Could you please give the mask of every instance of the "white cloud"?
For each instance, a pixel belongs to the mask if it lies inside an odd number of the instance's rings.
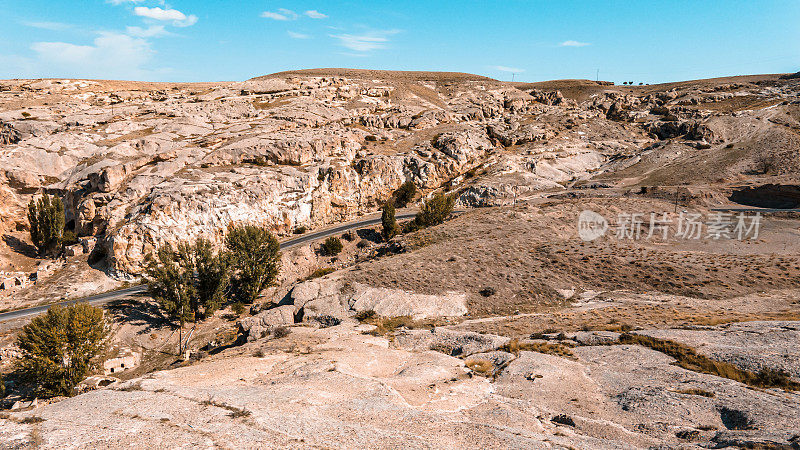
[[[148,78],[152,73],[142,67],[150,60],[153,53],[149,43],[143,39],[112,32],[101,32],[91,45],[79,45],[63,42],[37,42],[30,47],[37,55],[37,71],[51,76],[68,77],[90,77],[107,78],[138,79]]]
[[[525,71],[524,69],[516,68],[505,66],[497,65],[499,66],[491,66],[491,68],[496,70],[499,71],[511,73],[522,73]]]
[[[187,27],[195,24],[198,19],[195,15],[187,15],[175,9],[163,9],[159,7],[150,8],[138,6],[134,8],[134,14],[138,16],[144,17],[160,21],[172,21],[173,26],[183,27]]]
[[[560,44],[559,45],[563,47],[582,47],[591,45],[592,44],[588,43],[572,40],[569,40],[565,41]]]
[[[305,11],[305,15],[313,19],[323,19],[328,18],[328,16],[316,10],[307,10],[309,11]]]
[[[263,18],[267,18],[275,20],[279,20],[284,21],[289,20],[287,17],[281,14],[273,12],[265,11],[263,12],[259,15]]]
[[[307,34],[299,33],[291,31],[287,31],[288,34],[291,38],[296,39],[307,39],[311,38],[311,36]]]
[[[30,27],[55,31],[61,31],[69,29],[73,27],[72,25],[58,22],[49,22],[45,21],[39,22],[29,22],[25,21],[27,22],[22,22],[23,25]]]
[[[261,17],[276,20],[284,21],[295,20],[299,18],[298,14],[291,10],[283,8],[279,8],[276,12],[265,11],[261,13]]]
[[[388,37],[400,32],[396,30],[386,30],[382,31],[376,31],[355,35],[351,34],[329,35],[339,41],[340,45],[354,51],[363,53],[386,48],[389,41]]]
[[[165,26],[161,25],[153,25],[146,28],[135,26],[128,26],[126,29],[126,34],[135,37],[145,38],[152,37],[158,37],[171,35],[171,33],[165,29]]]

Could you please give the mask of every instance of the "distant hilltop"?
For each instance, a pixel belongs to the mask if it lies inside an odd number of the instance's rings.
[[[331,77],[338,77],[354,79],[383,79],[397,81],[417,81],[426,80],[449,81],[499,81],[492,78],[473,74],[457,72],[413,71],[374,70],[362,69],[334,68],[317,68],[315,69],[306,69],[280,72],[252,78],[251,80],[262,80],[292,76]]]

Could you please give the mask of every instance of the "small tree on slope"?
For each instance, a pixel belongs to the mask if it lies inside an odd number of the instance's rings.
[[[32,198],[28,206],[28,217],[30,225],[30,233],[31,239],[41,255],[53,255],[59,250],[61,245],[65,221],[64,210],[63,204],[60,198],[56,196],[50,196],[46,193],[37,200]]]

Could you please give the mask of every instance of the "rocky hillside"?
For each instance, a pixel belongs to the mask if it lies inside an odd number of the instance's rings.
[[[74,297],[120,284],[103,273],[122,278],[138,274],[146,254],[165,242],[204,236],[217,240],[230,221],[262,223],[284,236],[373,213],[405,180],[415,182],[423,198],[436,190],[455,193],[461,212],[440,225],[384,240],[376,227],[339,232],[344,250],[334,257],[318,251],[319,242],[285,249],[280,279],[243,313],[227,306],[199,324],[191,338],[188,361],[174,353],[180,336],[146,295],[107,303],[114,345],[142,353],[137,365],[84,385],[89,392],[66,399],[35,400],[15,387],[3,401],[12,409],[0,413],[0,447],[90,448],[203,446],[207,447],[620,448],[797,448],[799,441],[800,220],[795,212],[765,212],[758,239],[679,238],[679,220],[666,224],[668,236],[649,238],[649,217],[665,211],[707,217],[718,207],[798,208],[800,198],[800,78],[765,75],[642,86],[620,86],[584,80],[508,84],[468,74],[316,69],[274,74],[243,82],[178,84],[72,80],[0,81],[0,261],[5,307],[24,306],[46,299]],[[42,189],[64,197],[68,224],[90,254],[39,262],[26,236],[25,203]],[[645,221],[641,239],[623,239],[611,232],[589,243],[578,238],[577,218],[587,209],[619,225],[620,213],[640,213]],[[22,322],[4,322],[0,334],[0,368],[8,373],[16,355],[13,329]]]
[[[60,194],[65,200],[68,225],[100,256],[106,255],[113,274],[123,276],[139,272],[145,255],[164,242],[204,235],[216,240],[229,221],[262,222],[281,234],[349,219],[376,209],[404,180],[411,180],[426,192],[442,187],[459,190],[462,206],[482,206],[508,203],[517,197],[544,190],[562,190],[601,174],[623,183],[684,182],[695,173],[729,181],[743,174],[781,176],[798,169],[798,81],[771,77],[667,86],[617,87],[591,82],[564,85],[567,96],[552,86],[514,85],[465,74],[410,72],[401,73],[322,69],[278,74],[237,83],[171,84],[73,80],[17,80],[0,82],[0,192],[3,230],[25,229],[24,206],[31,195],[42,189]]]

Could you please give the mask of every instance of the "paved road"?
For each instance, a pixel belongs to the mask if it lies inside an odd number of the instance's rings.
[[[286,240],[280,244],[282,249],[286,249],[321,239],[350,230],[368,227],[381,223],[381,217],[374,217],[325,229]],[[94,305],[99,305],[134,294],[145,292],[147,287],[141,285],[130,287],[78,299],[70,300],[54,303],[60,305],[69,305],[80,302],[85,302]],[[4,313],[0,313],[0,322],[35,316],[47,311],[53,304],[48,304]],[[396,214],[396,220],[402,220],[412,218],[416,215],[416,212],[405,212]]]

